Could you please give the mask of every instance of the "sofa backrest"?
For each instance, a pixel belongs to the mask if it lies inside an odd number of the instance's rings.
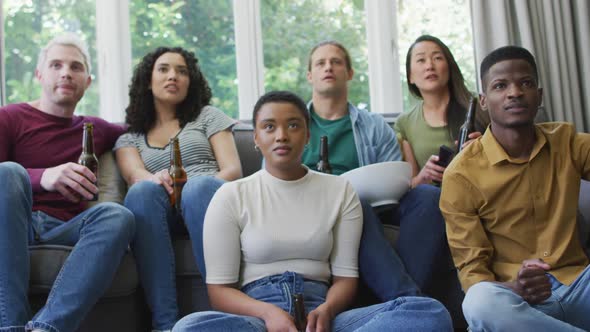
[[[233,131],[234,137],[240,158],[242,168],[243,176],[246,177],[256,172],[261,169],[262,161],[262,154],[254,149],[253,126],[246,123],[240,123],[233,127]]]

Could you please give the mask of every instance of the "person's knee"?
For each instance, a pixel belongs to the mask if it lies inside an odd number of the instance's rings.
[[[204,311],[200,312],[194,313],[184,317],[175,324],[172,330],[174,332],[181,332],[202,330],[245,331],[264,331],[265,327],[263,321],[257,318],[230,314],[213,311]]]
[[[402,199],[402,204],[404,201],[408,201],[414,204],[419,204],[420,207],[433,209],[431,208],[439,209],[440,193],[440,188],[432,185],[424,184],[420,184],[414,188],[409,191]]]
[[[194,326],[204,321],[211,319],[215,317],[216,312],[212,311],[201,311],[203,312],[198,312],[190,314],[184,317],[177,322],[172,329],[173,332],[182,332],[191,331]]]
[[[451,317],[448,311],[443,304],[435,299],[429,297],[409,296],[404,296],[388,302],[386,310],[394,314],[400,310],[406,312],[419,314],[421,322],[420,323],[422,328],[430,328],[436,326],[437,330],[444,331],[448,331],[452,330],[453,325]]]
[[[182,200],[190,200],[199,199],[199,197],[203,197],[212,196],[221,186],[225,182],[218,178],[211,176],[199,176],[192,178],[187,182],[183,188],[182,193]]]
[[[426,312],[431,315],[431,319],[436,321],[442,325],[440,326],[452,326],[452,321],[449,313],[445,306],[440,302],[434,298],[426,297],[404,297],[409,305],[417,310],[421,310]]]
[[[135,234],[135,219],[133,213],[125,207],[119,204],[111,202],[104,202],[96,206],[96,216],[102,216],[100,222],[100,226],[112,234],[117,240],[129,243]]]
[[[432,185],[426,184],[421,184],[413,188],[411,192],[412,192],[422,197],[428,197],[428,198],[437,200],[440,199],[440,192],[441,194],[440,188]]]
[[[510,292],[512,291],[505,289],[501,286],[490,282],[479,282],[469,288],[465,296],[462,306],[465,317],[469,324],[472,325],[476,322],[491,321],[496,321],[504,317],[505,319],[503,311],[507,308],[511,307],[510,303],[505,296],[500,294],[507,291]]]
[[[0,183],[5,192],[7,188],[16,185],[25,184],[28,186],[30,186],[29,176],[26,170],[20,164],[13,162],[2,162],[0,165]]]
[[[125,205],[133,205],[136,201],[147,200],[153,201],[153,197],[164,194],[165,190],[163,186],[154,182],[150,181],[141,181],[134,184],[129,188],[125,198]]]

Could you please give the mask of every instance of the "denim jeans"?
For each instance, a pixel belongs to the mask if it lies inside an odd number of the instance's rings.
[[[460,305],[464,297],[450,253],[445,232],[445,223],[438,205],[441,189],[431,185],[420,185],[409,191],[403,196],[391,222],[400,224],[399,236],[394,249],[384,236],[381,221],[369,204],[362,202],[364,220],[362,237],[359,250],[359,270],[361,278],[381,301],[390,301],[400,296],[417,295],[421,293],[434,297],[445,304],[457,326],[465,325]]]
[[[440,193],[440,188],[430,185],[419,185],[406,193],[402,198],[392,222],[398,221],[400,226],[399,235],[395,248],[407,272],[424,294],[431,296],[445,304],[457,327],[465,324],[461,308],[464,296],[452,258],[446,237],[445,222],[439,207]],[[380,285],[378,289],[386,289],[393,286],[388,278],[383,278],[375,285]],[[382,258],[376,257],[378,266],[382,271],[385,267]],[[397,263],[393,264],[391,259],[387,259],[388,264],[397,267]],[[390,300],[393,298],[382,298],[382,300]],[[375,294],[387,294],[387,292],[381,292]]]
[[[210,201],[214,194],[224,181],[211,176],[197,176],[189,179],[183,188],[181,205],[183,218],[176,216],[170,204],[169,197],[163,186],[150,181],[144,181],[134,184],[129,190],[125,199],[125,206],[135,214],[136,224],[136,233],[132,243],[132,247],[137,263],[140,279],[145,292],[146,300],[152,312],[152,328],[159,330],[170,329],[178,319],[178,310],[175,280],[176,276],[175,265],[175,259],[171,234],[185,232],[182,222],[184,218],[192,242],[194,255],[203,265],[202,242],[203,221],[206,210]]]
[[[570,286],[564,285],[548,273],[552,286],[552,294],[547,300],[537,305],[530,305],[521,297],[508,288],[499,284],[490,282],[481,282],[474,285],[467,291],[463,305],[464,313],[472,331],[533,331],[537,332],[564,331],[590,331],[590,266],[588,266]]]
[[[39,211],[32,212],[32,193],[29,177],[25,169],[16,163],[5,162],[0,164],[0,245],[0,331],[24,331],[26,325],[26,329],[38,329],[55,332],[74,331],[99,298],[106,290],[110,284],[133,235],[135,226],[133,215],[122,206],[112,203],[99,204],[85,211],[67,222],[59,220]],[[53,285],[45,305],[32,319],[27,297],[29,280],[29,256],[28,245],[51,244],[74,246],[71,253],[63,265]]]
[[[332,323],[332,331],[452,331],[451,320],[448,313],[440,303],[433,299],[421,297],[400,297],[392,301],[367,307],[348,310],[337,315]],[[281,275],[276,275],[263,278],[253,282],[243,287],[242,291],[252,298],[276,305],[293,316],[294,310],[292,300],[292,294],[303,292],[306,312],[308,313],[324,302],[329,286],[321,282],[306,280],[300,275],[293,272],[286,272]],[[265,324],[261,318],[209,311],[190,314],[182,319],[174,326],[173,331],[250,331],[261,332],[266,331]]]

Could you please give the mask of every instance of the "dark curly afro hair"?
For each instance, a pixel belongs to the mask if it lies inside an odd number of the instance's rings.
[[[181,128],[198,117],[203,107],[209,105],[212,95],[209,85],[198,65],[198,60],[194,53],[179,47],[159,47],[154,51],[145,55],[135,69],[132,79],[129,91],[130,102],[126,110],[126,122],[129,126],[129,132],[145,134],[154,126],[156,119],[156,113],[154,103],[154,97],[150,88],[153,68],[156,61],[162,54],[170,52],[182,55],[188,67],[190,82],[186,98],[177,106],[176,115]]]

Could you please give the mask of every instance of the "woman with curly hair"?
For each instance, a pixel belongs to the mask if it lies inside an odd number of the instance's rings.
[[[171,329],[178,318],[178,308],[176,298],[174,253],[171,240],[171,233],[184,230],[182,219],[192,240],[194,253],[204,278],[204,260],[202,250],[202,227],[205,213],[212,196],[225,181],[230,181],[241,177],[241,165],[231,130],[235,122],[219,110],[209,105],[212,91],[198,66],[198,61],[193,53],[180,48],[161,47],[143,57],[135,69],[130,88],[130,103],[126,110],[126,122],[129,126],[129,132],[120,137],[115,146],[117,162],[123,176],[130,187],[124,205],[134,213],[136,220],[136,234],[132,244],[146,298],[152,312],[152,328],[158,331]],[[179,139],[183,165],[189,178],[182,190],[180,213],[175,213],[168,196],[173,192],[171,178],[168,172],[170,151],[169,140],[172,136]]]
[[[413,167],[412,187],[422,184],[428,184],[434,181],[440,182],[445,168],[437,164],[439,147],[444,144],[451,148],[455,146],[460,127],[463,123],[472,95],[465,85],[464,79],[459,67],[448,47],[438,38],[428,35],[422,35],[415,40],[408,50],[406,58],[406,70],[409,93],[422,100],[410,111],[399,116],[395,125],[395,129],[404,157]],[[474,139],[484,132],[489,121],[488,115],[477,108],[475,115],[475,122],[476,131],[469,135],[470,140]]]

